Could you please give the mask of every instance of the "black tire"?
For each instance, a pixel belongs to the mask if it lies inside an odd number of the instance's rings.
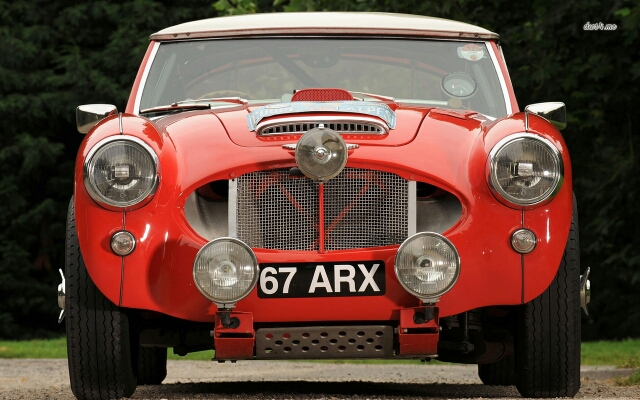
[[[578,215],[576,201],[574,195],[572,221],[569,236],[558,272],[550,286],[542,295],[521,307],[515,341],[515,354],[517,381],[516,386],[523,397],[547,398],[552,397],[574,397],[580,388],[580,359],[581,325],[579,287],[580,267],[578,229]]]
[[[507,386],[516,384],[515,361],[513,356],[505,356],[499,362],[488,364],[478,364],[478,375],[482,382],[486,385]]]
[[[167,363],[167,348],[140,347],[138,354],[138,385],[160,385],[167,375],[167,371],[166,367]]]
[[[71,390],[78,399],[112,399],[132,396],[136,388],[136,378],[132,367],[135,356],[130,341],[130,325],[128,316],[124,311],[109,301],[95,286],[88,274],[80,250],[76,231],[73,198],[68,209],[66,245],[66,324],[68,361]]]

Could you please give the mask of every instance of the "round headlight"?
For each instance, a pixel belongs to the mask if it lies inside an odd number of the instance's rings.
[[[457,251],[451,242],[441,235],[433,232],[421,232],[410,237],[401,245],[396,256],[395,265],[395,274],[399,281],[406,290],[420,299],[425,300],[436,299],[451,289],[457,280],[460,270],[460,259]]]
[[[210,300],[219,305],[233,304],[247,296],[253,289],[257,281],[258,273],[258,264],[256,256],[249,246],[239,240],[232,238],[219,238],[208,243],[196,254],[193,270],[193,275],[196,286],[201,293]]]
[[[115,136],[108,138],[97,144],[88,156],[85,165],[85,187],[92,198],[98,203],[113,207],[129,207],[137,204],[151,197],[155,192],[158,182],[157,168],[158,164],[157,157],[151,148],[139,139],[131,137]]]
[[[321,127],[312,129],[307,132],[301,137],[296,146],[295,155],[296,162],[301,171],[308,177],[313,180],[324,181],[328,180],[338,175],[343,169],[346,164],[348,154],[346,145],[342,137],[336,131],[326,128]]]
[[[527,206],[539,204],[552,197],[560,186],[563,176],[563,165],[561,156],[557,148],[550,142],[543,138],[531,135],[523,135],[515,138],[509,137],[504,139],[495,146],[490,155],[490,185],[494,192],[508,203],[517,206]]]

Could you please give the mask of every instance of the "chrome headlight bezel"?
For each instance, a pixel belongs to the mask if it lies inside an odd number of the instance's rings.
[[[525,207],[530,208],[546,204],[553,199],[560,189],[564,180],[564,163],[559,149],[550,141],[543,137],[529,133],[518,133],[506,137],[499,141],[490,151],[487,163],[487,179],[490,189],[494,195],[499,201],[508,206],[514,208],[520,208]],[[497,159],[501,152],[506,150],[508,147],[522,141],[535,141],[544,146],[548,151],[548,155],[552,158],[554,166],[555,174],[549,189],[542,194],[531,198],[525,199],[519,198],[510,194],[501,186],[497,176],[497,172],[498,164]]]
[[[256,256],[251,247],[239,239],[228,237],[222,237],[212,240],[207,243],[199,250],[194,259],[192,271],[194,284],[199,292],[206,298],[215,304],[220,308],[233,308],[237,302],[248,296],[254,289],[257,284],[259,273],[259,264]],[[212,246],[222,242],[230,242],[239,245],[242,249],[246,251],[251,259],[253,271],[253,276],[251,281],[246,290],[239,296],[229,299],[225,299],[217,298],[213,296],[201,287],[198,281],[197,272],[198,262],[205,252]]]
[[[114,135],[106,138],[96,143],[86,156],[83,167],[84,179],[84,185],[91,198],[103,207],[113,211],[130,210],[142,207],[148,203],[155,194],[159,185],[160,170],[159,159],[156,153],[150,146],[140,139],[136,137],[127,135]],[[129,142],[148,155],[153,164],[154,170],[152,181],[147,190],[145,190],[144,195],[138,197],[130,201],[118,202],[103,195],[95,186],[93,175],[95,167],[96,157],[104,147],[115,142]]]
[[[429,303],[434,303],[438,301],[440,297],[452,289],[456,283],[458,281],[461,269],[461,262],[459,253],[451,241],[439,233],[433,232],[419,232],[409,237],[402,243],[397,252],[394,263],[394,272],[396,277],[403,288],[408,292],[423,301]],[[435,238],[441,241],[444,245],[448,246],[455,255],[455,275],[444,288],[436,292],[427,294],[418,292],[409,286],[402,278],[399,271],[400,259],[404,249],[414,241],[419,239],[422,237],[428,237]]]

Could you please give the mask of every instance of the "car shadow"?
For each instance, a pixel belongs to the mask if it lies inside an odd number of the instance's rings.
[[[479,384],[421,384],[399,383],[343,382],[266,381],[268,382],[230,382],[208,383],[181,383],[165,384],[158,386],[139,386],[132,398],[137,399],[181,399],[185,398],[214,399],[228,398],[241,399],[249,398],[270,399],[275,398],[279,399],[302,398],[316,399],[325,398],[403,398],[407,399],[442,398],[507,398],[520,397],[514,386],[487,386]]]

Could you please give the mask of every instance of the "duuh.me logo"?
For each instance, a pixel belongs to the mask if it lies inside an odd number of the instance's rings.
[[[616,24],[605,24],[601,22],[595,23],[586,22],[583,27],[583,30],[588,31],[604,30],[605,31],[614,31],[618,28]]]

